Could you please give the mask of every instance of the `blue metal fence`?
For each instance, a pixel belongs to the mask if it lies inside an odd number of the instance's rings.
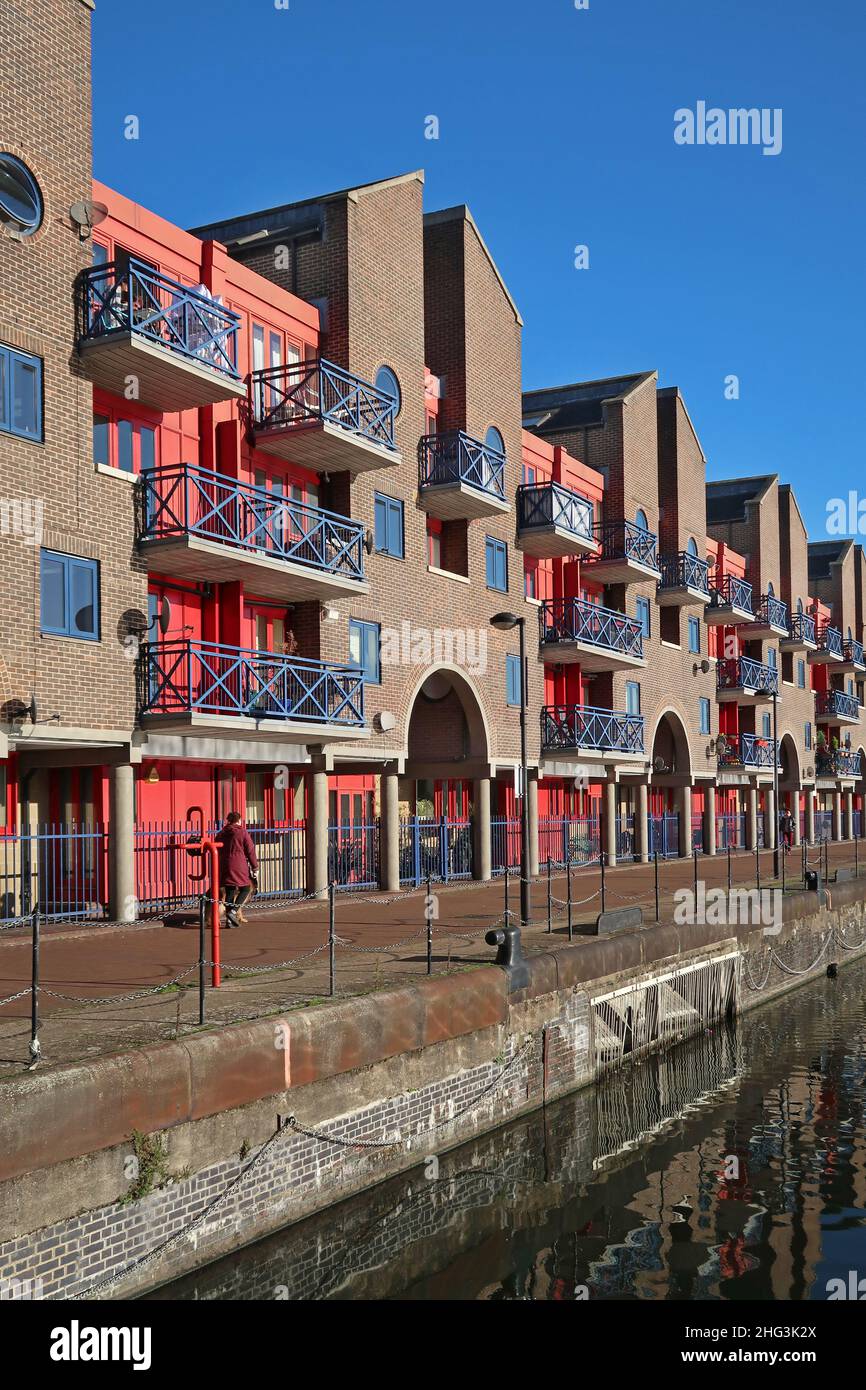
[[[508,869],[519,869],[521,858],[521,823],[519,819],[509,818],[491,818],[491,867],[494,875],[501,875]]]
[[[833,836],[833,812],[826,810],[816,810],[815,815],[815,841],[832,840]]]
[[[716,829],[717,851],[745,849],[746,845],[746,816],[742,813],[725,813],[716,816]]]
[[[419,444],[419,488],[461,483],[470,486],[499,500],[505,500],[505,454],[457,429],[422,437]]]
[[[0,837],[0,920],[10,920],[28,913],[37,907],[44,917],[59,920],[71,919],[104,918],[108,912],[108,834],[102,825],[42,824],[29,829]]]
[[[379,882],[379,854],[380,838],[378,821],[368,823],[330,824],[328,831],[328,866],[329,878],[338,889],[359,889],[376,887]]]
[[[650,816],[649,821],[649,848],[651,857],[657,853],[660,858],[678,857],[679,853],[679,816],[675,814],[665,814],[660,816]]]
[[[600,562],[614,560],[626,560],[658,572],[658,544],[657,535],[629,520],[616,519],[597,523],[594,528],[595,538],[599,546],[598,554],[592,560]]]
[[[545,600],[539,608],[540,643],[579,642],[639,660],[643,657],[643,628],[639,620],[629,617],[621,612],[584,599],[572,598]]]
[[[659,560],[660,574],[658,585],[659,590],[688,588],[703,594],[709,594],[708,562],[686,551],[662,555]]]
[[[520,485],[517,490],[517,528],[518,534],[538,529],[545,530],[556,527],[589,542],[593,542],[593,506],[590,501],[554,480],[542,483]]]
[[[203,890],[209,870],[195,849],[202,835],[202,827],[168,822],[137,823],[133,835],[136,897],[139,911],[146,915],[192,905]],[[304,894],[306,882],[306,827],[303,821],[276,827],[248,822],[246,826],[253,842],[258,862],[256,898],[274,901],[287,900]],[[205,827],[208,835],[213,836],[221,827],[215,823]]]
[[[636,853],[634,819],[632,814],[616,816],[616,850],[617,862],[632,862],[635,858]]]
[[[473,866],[471,822],[467,819],[443,819],[411,817],[400,821],[400,879],[403,884],[421,884],[428,877],[439,882],[472,877]]]
[[[323,421],[389,449],[394,449],[394,423],[396,404],[394,397],[345,369],[322,358],[261,369],[252,373],[249,380],[249,408],[253,430],[257,432],[284,431],[307,425],[315,421]]]
[[[542,866],[549,860],[558,865],[570,861],[574,866],[598,861],[601,851],[600,821],[598,817],[572,818],[550,817],[539,819],[539,861]]]

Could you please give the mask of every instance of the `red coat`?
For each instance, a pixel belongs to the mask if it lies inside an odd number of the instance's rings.
[[[246,887],[250,885],[250,872],[256,872],[258,865],[253,841],[245,827],[239,823],[225,826],[215,838],[220,847],[219,868],[221,886]]]

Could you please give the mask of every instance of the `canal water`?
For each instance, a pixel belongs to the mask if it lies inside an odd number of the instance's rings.
[[[155,1299],[671,1300],[826,1300],[838,1281],[866,1275],[866,961],[798,989],[774,1005],[610,1076],[601,1083],[232,1255],[149,1295]]]

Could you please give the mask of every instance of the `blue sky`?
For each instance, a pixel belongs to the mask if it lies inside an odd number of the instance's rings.
[[[652,368],[683,391],[708,458],[710,477],[777,471],[794,485],[813,539],[825,535],[827,500],[861,486],[864,469],[864,90],[862,75],[866,12],[860,0],[594,0],[582,11],[570,0],[415,0],[289,0],[285,10],[268,0],[98,0],[94,23],[95,166],[97,177],[184,226],[423,167],[428,209],[468,202],[524,318],[524,385],[532,387]],[[758,146],[678,146],[673,139],[675,110],[707,106],[782,108],[782,153],[767,157]],[[133,113],[141,121],[138,141],[124,139],[124,118]],[[574,269],[575,246],[589,247],[589,270]],[[425,139],[425,117],[439,117],[439,140]],[[725,378],[739,377],[739,400],[725,399]]]

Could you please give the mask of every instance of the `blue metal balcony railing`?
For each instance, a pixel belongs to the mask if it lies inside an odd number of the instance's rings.
[[[331,665],[298,657],[188,639],[178,639],[144,644],[139,655],[138,690],[140,714],[194,713],[310,722],[356,728],[364,725],[364,677],[357,667]]]
[[[262,554],[349,579],[364,580],[364,526],[345,517],[298,502],[201,467],[184,463],[146,471],[142,475],[143,504],[139,523],[141,540],[158,540],[187,535],[196,536],[240,550]]]
[[[686,551],[663,555],[659,562],[660,569],[659,590],[687,587],[705,594],[709,594],[709,567],[708,562]]]
[[[177,282],[134,259],[122,263],[113,262],[89,268],[81,277],[79,293],[80,337],[89,340],[107,338],[117,332],[130,332],[237,380],[237,343],[240,318],[213,298]]]
[[[778,693],[779,685],[779,676],[778,669],[744,656],[719,661],[717,667],[717,687],[718,691],[744,689],[765,692],[769,694]]]
[[[475,439],[462,431],[454,430],[422,437],[419,443],[419,487],[461,483],[468,485],[499,500],[505,500],[505,455],[489,445]]]
[[[756,621],[765,625],[783,629],[787,632],[789,625],[788,605],[783,601],[770,594],[764,594],[761,598],[755,615]]]
[[[254,431],[290,430],[317,421],[326,422],[389,449],[394,449],[394,422],[397,405],[394,398],[349,371],[321,357],[296,363],[273,366],[252,372],[248,379],[250,419]]]
[[[807,613],[799,612],[791,615],[789,625],[789,634],[793,640],[817,645],[817,632],[815,618]]]
[[[551,481],[540,484],[524,484],[517,488],[517,526],[518,532],[555,526],[588,541],[593,541],[593,507],[590,501],[557,482]]]
[[[593,531],[600,550],[595,557],[596,561],[628,560],[658,572],[658,540],[655,534],[624,518],[596,523]]]
[[[818,629],[818,639],[819,649],[841,658],[843,654],[843,640],[841,631],[826,624]]]
[[[644,717],[586,706],[545,706],[541,712],[541,738],[543,751],[581,749],[639,754],[644,752]]]
[[[845,661],[864,667],[864,650],[862,644],[854,639],[846,639],[843,643],[843,656]]]
[[[778,742],[752,733],[740,733],[738,738],[727,740],[727,746],[719,750],[718,763],[720,768],[774,768],[779,746]]]
[[[732,575],[724,575],[719,583],[711,586],[711,607],[725,607],[729,606],[752,613],[752,585],[747,581]]]
[[[861,774],[861,754],[839,749],[824,749],[817,750],[816,759],[816,770],[818,776],[854,778],[859,778]]]
[[[861,708],[859,700],[855,696],[839,690],[828,690],[816,693],[816,716],[829,718],[836,717],[841,717],[854,720],[859,719]]]
[[[549,643],[578,641],[639,659],[643,657],[642,645],[643,631],[641,623],[620,612],[576,598],[545,600],[539,609],[540,643]]]

